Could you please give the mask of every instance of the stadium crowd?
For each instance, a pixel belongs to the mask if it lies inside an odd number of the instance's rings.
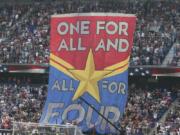
[[[169,64],[175,66],[180,66],[180,44],[176,44],[173,48],[173,54],[174,52],[172,62]]]
[[[47,92],[47,85],[36,85],[38,86],[31,85],[30,79],[21,80],[14,78],[9,78],[7,82],[1,82],[0,87],[0,115],[1,119],[0,123],[0,127],[4,129],[12,129],[12,121],[27,122],[38,122],[40,118],[42,109],[46,98]],[[178,90],[171,89],[158,89],[160,88],[152,89],[146,89],[133,87],[130,88],[128,101],[124,116],[120,123],[121,127],[126,130],[125,131],[127,135],[132,135],[149,132],[155,126],[158,121],[168,109],[172,102],[176,99]],[[166,120],[170,120],[171,115]],[[179,119],[179,115],[175,115],[178,117],[177,120]],[[173,121],[176,122],[178,121]]]
[[[17,24],[20,20],[21,17],[25,15],[23,14],[26,13],[28,9],[27,5],[21,6],[23,5],[12,5],[14,6],[10,5],[12,6],[8,5],[2,5],[4,6],[0,7],[0,36],[1,38],[6,37],[10,35],[10,30],[14,28],[15,24],[16,26]]]
[[[168,109],[172,102],[176,99],[177,93],[175,92],[178,92],[171,89],[162,89],[158,88],[154,89],[146,89],[138,88],[134,87],[136,88],[130,89],[129,93],[129,97],[124,116],[121,123],[121,126],[126,129],[126,131],[127,135],[134,135],[144,133],[149,133],[152,128],[155,127],[156,122],[158,122],[158,121]]]
[[[26,122],[29,121],[34,122],[38,122],[38,121],[40,117],[41,113],[46,97],[47,89],[45,85],[32,86],[26,82],[28,82],[28,80],[25,80],[25,81],[14,78],[10,78],[6,83],[1,83],[0,86],[0,118],[1,116],[0,127],[2,129],[11,129],[12,127],[12,121]],[[11,82],[12,83],[9,83],[7,82]]]
[[[168,114],[164,123],[159,123],[157,127],[157,134],[159,135],[163,135],[165,134],[170,135],[168,134],[173,135],[179,135],[180,133],[180,109],[178,105],[177,107],[170,111]]]
[[[140,1],[134,0],[133,2],[117,1],[112,2],[108,0],[102,1],[66,1],[54,1],[52,2],[44,3],[38,2],[26,4],[13,5],[9,4],[9,5],[0,6],[0,63],[33,64],[49,64],[49,49],[50,15],[55,14],[82,12],[107,12],[132,13],[137,15],[137,22],[136,31],[134,35],[134,44],[131,57],[130,65],[159,65],[163,63],[163,61],[174,43],[180,43],[180,35],[179,31],[180,23],[180,3],[178,0],[154,1]],[[0,128],[5,129],[12,129],[12,120],[23,122],[36,122],[40,119],[41,113],[47,93],[47,85],[32,85],[29,79],[25,80],[10,78],[5,82],[0,82],[0,115],[1,119],[0,124]],[[125,131],[127,135],[141,135],[150,131],[150,129],[154,128],[158,121],[168,109],[171,104],[177,97],[179,91],[172,89],[165,89],[157,88],[153,89],[133,87],[129,91],[129,96],[124,116],[120,123],[121,126]],[[165,123],[159,124],[157,130],[159,135],[178,133],[180,132],[179,126],[180,120],[179,110],[171,110],[167,117]],[[173,46],[174,52],[172,61],[168,64],[176,66],[180,66],[180,45]]]
[[[50,28],[49,23],[50,19],[50,15],[55,14],[69,13],[80,12],[109,12],[128,13],[132,13],[137,15],[137,26],[136,31],[134,35],[134,46],[132,51],[131,60],[131,65],[160,65],[163,61],[170,48],[171,48],[174,42],[178,41],[177,39],[178,35],[177,28],[179,26],[180,20],[179,12],[180,10],[180,2],[176,1],[135,1],[131,2],[125,1],[103,1],[88,1],[84,2],[78,1],[56,1],[48,3],[35,2],[37,3],[16,6],[12,5],[4,6],[0,7],[0,29],[4,29],[3,30],[5,34],[2,35],[7,35],[6,39],[1,39],[0,44],[0,63],[39,64],[47,64],[49,60],[49,32]],[[176,59],[173,63],[177,63]]]

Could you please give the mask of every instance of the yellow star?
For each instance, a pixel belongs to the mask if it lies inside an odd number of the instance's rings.
[[[69,70],[76,79],[80,81],[77,89],[74,96],[73,95],[73,100],[75,100],[81,96],[86,92],[87,92],[92,96],[99,102],[100,102],[100,99],[98,85],[98,81],[104,78],[104,76],[112,72],[113,71],[107,70],[101,70],[99,71],[95,69],[95,66],[93,57],[92,50],[90,50],[86,63],[85,69],[83,70]]]

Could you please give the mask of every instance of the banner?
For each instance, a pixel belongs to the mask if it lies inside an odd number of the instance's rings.
[[[73,123],[78,125],[83,131],[87,131],[93,128],[99,133],[114,133],[118,132],[116,128],[120,123],[120,119],[124,112],[127,99],[128,89],[128,64],[133,41],[133,36],[135,28],[136,17],[134,15],[113,13],[77,13],[73,14],[53,15],[51,19],[50,48],[51,52],[50,57],[50,68],[49,79],[48,94],[44,109],[41,118],[40,123],[47,124],[56,124]]]

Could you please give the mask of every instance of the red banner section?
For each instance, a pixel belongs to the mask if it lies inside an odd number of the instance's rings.
[[[90,48],[94,56],[94,59],[96,70],[101,70],[109,66],[113,65],[117,63],[126,61],[127,63],[130,54],[133,42],[133,33],[134,33],[136,17],[134,15],[110,13],[83,13],[79,14],[55,15],[51,18],[51,37],[50,41],[51,47],[51,55],[56,58],[57,57],[62,59],[77,69],[84,69]]]

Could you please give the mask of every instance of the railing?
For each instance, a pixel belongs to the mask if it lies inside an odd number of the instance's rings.
[[[13,131],[12,129],[0,129],[0,135],[12,135]]]
[[[83,135],[83,134],[79,128],[75,125],[70,124],[62,125],[54,125],[50,124],[46,125],[38,123],[22,122],[13,122],[13,130],[12,135],[32,135],[30,134],[39,135]]]
[[[0,129],[0,135],[19,135],[23,134],[24,135],[28,135],[36,131],[38,131],[37,134],[40,135],[45,135],[49,134],[53,135],[55,132],[59,135],[72,135],[72,131],[74,131],[75,127],[70,125],[53,126],[41,126],[37,128],[37,122],[36,125],[34,125],[29,123],[23,124],[25,123],[21,123],[24,129],[19,130],[19,132],[17,132],[17,128],[16,130],[15,128],[13,133],[13,129],[4,129]],[[173,126],[171,127],[177,127],[177,129],[180,125],[180,123],[172,123],[168,122],[166,123],[158,123],[161,125],[159,129],[158,128],[157,126],[153,128],[147,127],[143,127],[141,128],[142,132],[143,135],[148,135],[157,134],[162,131],[161,127],[166,126],[168,124]],[[134,129],[132,128],[130,133],[124,133],[124,135],[132,134],[136,134],[137,133],[139,129]],[[88,134],[88,133],[85,135],[92,135],[92,131],[91,133]],[[30,130],[27,130],[27,124],[28,126]],[[155,128],[154,132],[152,133],[151,131]],[[78,133],[75,135],[79,135],[82,133]],[[168,129],[171,133],[171,129],[172,128]],[[95,134],[97,133],[93,132],[94,135],[97,135]],[[167,129],[166,131],[163,132],[167,132]],[[125,128],[124,130],[126,130]]]

